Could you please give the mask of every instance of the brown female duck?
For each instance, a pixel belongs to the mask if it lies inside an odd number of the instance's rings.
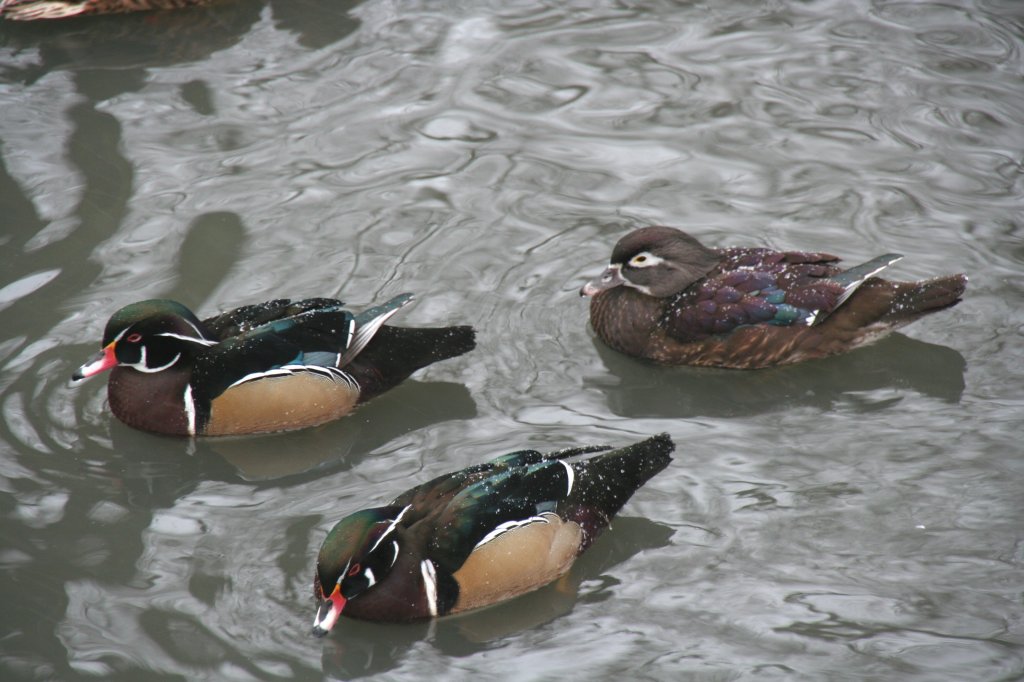
[[[685,232],[669,227],[656,226],[637,229],[617,242],[606,270],[580,290],[581,295],[592,297],[589,320],[601,341],[625,354],[665,364],[711,366],[748,369],[787,364],[841,353],[866,344],[925,315],[956,304],[965,290],[967,276],[958,274],[914,282],[894,282],[874,276],[903,256],[889,253],[847,270],[839,267],[836,255],[794,251],[782,252],[764,248],[707,248]]]

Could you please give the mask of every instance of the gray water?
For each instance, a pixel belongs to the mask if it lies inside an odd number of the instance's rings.
[[[379,679],[1008,680],[1024,677],[1024,394],[1021,334],[1024,323],[1024,5],[1012,0],[965,2],[464,2],[240,0],[198,10],[30,25],[0,24],[0,513],[0,676],[5,680],[312,680],[366,676]],[[310,636],[315,552],[332,523],[358,508],[379,504],[417,482],[518,448],[627,443],[662,430],[679,443],[674,464],[642,489],[565,581],[496,608],[428,625],[386,626],[343,621],[325,641]],[[477,351],[431,367],[341,422],[296,434],[190,442],[133,432],[109,415],[101,378],[72,388],[69,373],[96,350],[109,313],[130,301],[167,295],[205,314],[272,297],[338,295],[358,309],[407,290],[418,296],[397,322],[409,325],[474,324],[480,331]],[[758,245],[834,252],[855,263],[888,251],[907,254],[889,275],[905,280],[963,271],[971,277],[965,301],[869,348],[828,360],[752,373],[656,368],[615,354],[594,342],[578,287],[602,268],[617,237],[633,226],[660,223],[687,228],[711,246]]]

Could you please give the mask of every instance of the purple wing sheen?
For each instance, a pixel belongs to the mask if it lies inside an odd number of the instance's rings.
[[[764,324],[783,326],[812,324],[836,306],[844,291],[844,286],[827,278],[839,269],[823,260],[830,257],[824,254],[784,253],[753,249],[735,249],[727,253],[723,269],[715,272],[680,294],[668,307],[663,322],[666,332],[672,337],[682,342],[696,341],[711,335],[726,334],[741,326]]]

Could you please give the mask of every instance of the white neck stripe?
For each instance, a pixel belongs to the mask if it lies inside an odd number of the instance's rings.
[[[190,436],[195,436],[196,428],[196,413],[194,400],[192,396],[192,391],[191,384],[186,384],[184,395],[184,408],[187,419],[187,431]]]
[[[426,559],[421,562],[421,574],[423,579],[428,608],[430,615],[435,617],[438,615],[437,604],[437,583],[436,570],[431,560]]]
[[[624,278],[623,281],[624,284],[629,287],[639,291],[644,294],[651,296],[653,296],[649,287],[636,284]]]
[[[143,373],[156,373],[167,369],[174,365],[181,357],[180,353],[177,354],[165,365],[153,368],[149,367],[146,362],[147,356],[147,350],[145,346],[142,345],[140,361],[129,366]]]

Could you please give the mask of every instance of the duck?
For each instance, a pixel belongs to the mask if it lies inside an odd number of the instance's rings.
[[[22,21],[60,19],[88,15],[122,13],[141,11],[177,9],[210,3],[214,0],[0,0],[0,17],[11,20]]]
[[[901,254],[887,253],[845,270],[839,266],[839,257],[822,252],[782,251],[756,247],[708,248],[683,230],[666,226],[649,226],[633,230],[616,243],[606,270],[583,286],[579,295],[590,298],[590,324],[600,341],[622,354],[664,365],[685,365],[739,369],[754,369],[796,363],[843,353],[870,343],[919,318],[958,304],[968,283],[965,273],[907,282],[890,281],[875,275],[902,258]]]
[[[603,446],[574,447],[544,454],[535,450],[516,451],[459,471],[445,474],[405,491],[383,506],[358,510],[335,524],[324,539],[317,558],[313,588],[316,607],[313,635],[326,636],[341,616],[368,621],[413,622],[457,614],[497,604],[542,587],[565,574],[639,488],[669,465],[675,446],[670,436],[664,433],[616,450]],[[601,453],[585,459],[581,455]]]
[[[223,436],[294,430],[318,425],[350,414],[357,406],[401,383],[412,373],[435,362],[461,355],[475,348],[475,331],[470,325],[433,328],[403,328],[384,324],[413,300],[413,294],[403,293],[357,314],[345,309],[343,302],[334,298],[280,299],[244,306],[201,321],[184,304],[164,298],[134,302],[116,311],[106,324],[100,351],[72,374],[75,383],[109,370],[108,401],[112,413],[125,424],[144,431],[173,436]]]

